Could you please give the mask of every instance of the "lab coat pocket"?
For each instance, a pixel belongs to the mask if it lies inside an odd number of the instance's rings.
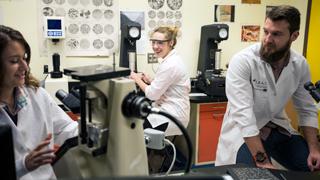
[[[253,94],[254,92],[253,101],[253,108],[254,112],[261,112],[266,110],[268,102],[268,92],[267,88],[262,89],[258,88],[260,89],[254,89]]]

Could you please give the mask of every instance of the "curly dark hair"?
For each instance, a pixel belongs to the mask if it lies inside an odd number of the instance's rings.
[[[10,42],[14,41],[19,43],[24,47],[27,58],[26,60],[29,67],[31,55],[31,50],[29,45],[20,32],[12,28],[2,25],[0,25],[0,88],[3,84],[5,76],[3,66],[2,56],[4,52],[4,51]],[[30,72],[30,67],[29,70],[26,74],[25,79],[25,85],[37,88],[39,87],[39,82],[35,77],[34,78]]]

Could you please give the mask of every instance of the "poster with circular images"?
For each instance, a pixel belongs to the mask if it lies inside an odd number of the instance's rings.
[[[61,42],[63,43],[66,56],[108,56],[118,50],[119,17],[118,0],[40,0],[40,16],[42,27],[43,19],[47,16],[59,16],[64,17],[65,25],[65,39]]]
[[[148,18],[147,25],[148,28],[150,33],[154,28],[161,26],[174,26],[179,28],[179,35],[181,35],[182,19],[183,18],[181,8],[182,10],[183,0],[148,0],[148,4],[147,17]]]

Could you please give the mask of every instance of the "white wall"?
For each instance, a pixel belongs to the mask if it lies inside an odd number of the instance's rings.
[[[235,5],[235,22],[228,23],[230,31],[229,39],[220,43],[218,47],[222,49],[222,65],[226,64],[234,53],[251,44],[242,42],[241,43],[240,34],[241,25],[263,25],[265,13],[265,5],[289,4],[298,8],[302,14],[301,19],[301,27],[300,36],[297,41],[293,44],[293,48],[302,53],[303,47],[305,29],[307,4],[307,0],[262,0],[260,5],[241,4],[239,0],[185,0],[181,10],[183,14],[182,27],[182,37],[178,40],[177,49],[180,53],[185,61],[189,70],[190,76],[195,76],[197,67],[199,46],[200,32],[201,26],[213,23],[214,17],[213,12],[215,4],[228,5]],[[3,17],[0,17],[5,25],[18,29],[22,32],[32,48],[32,55],[31,68],[34,75],[40,79],[44,77],[42,74],[44,64],[49,64],[51,69],[51,54],[47,57],[40,57],[39,46],[39,41],[38,34],[41,33],[38,29],[38,5],[40,0],[0,0],[0,10]],[[61,62],[61,68],[75,66],[97,63],[103,63],[112,64],[112,57],[63,57],[62,53]],[[143,11],[148,9],[148,0],[119,0],[119,10]],[[138,69],[152,73],[152,65],[147,64],[146,55],[138,55]],[[53,45],[50,51],[54,52],[62,48]],[[118,65],[118,54],[115,61]],[[150,46],[146,52],[151,52]]]

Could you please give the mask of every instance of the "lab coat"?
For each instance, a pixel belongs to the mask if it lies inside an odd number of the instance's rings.
[[[236,160],[237,151],[244,142],[244,137],[251,137],[259,134],[259,130],[263,127],[270,121],[282,127],[292,134],[298,134],[298,132],[291,127],[290,121],[284,109],[288,101],[291,97],[299,115],[299,126],[308,126],[318,128],[317,109],[312,98],[304,88],[304,84],[310,80],[310,74],[308,65],[306,59],[292,50],[290,50],[290,57],[288,65],[282,71],[282,72],[276,84],[271,66],[260,58],[259,51],[260,47],[260,43],[251,46],[241,51],[232,58],[229,64],[226,77],[226,92],[228,99],[227,109],[224,117],[217,149],[215,165],[235,164]]]
[[[18,121],[16,126],[1,105],[0,116],[1,121],[10,125],[12,129],[15,153],[15,158],[17,177],[22,180],[45,179],[57,179],[50,164],[44,165],[30,172],[26,168],[24,163],[26,155],[34,149],[42,141],[46,138],[48,133],[52,133],[52,138],[50,146],[53,147],[53,143],[60,145],[67,139],[78,135],[78,123],[73,121],[54,101],[46,91],[42,88],[38,88],[37,91],[31,88],[22,87],[22,91],[26,94],[27,105],[22,108],[18,113]]]
[[[160,64],[156,72],[154,80],[152,81],[150,85],[146,87],[145,92],[146,97],[151,100],[154,100],[153,106],[158,108],[163,111],[168,113],[176,118],[186,127],[187,127],[189,120],[190,109],[189,94],[191,88],[190,85],[190,79],[187,72],[185,65],[181,58],[174,49],[163,59],[159,59]],[[168,127],[165,133],[167,137],[168,136],[176,135],[181,134],[181,132],[176,125],[166,118],[166,117],[155,114],[150,114],[147,118],[152,126],[155,127],[169,121]]]

